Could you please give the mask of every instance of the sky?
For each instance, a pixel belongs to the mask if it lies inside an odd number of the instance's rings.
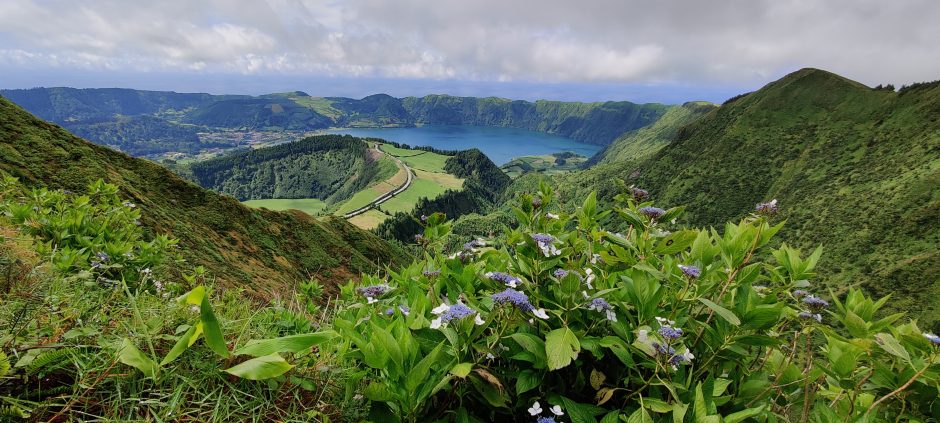
[[[298,90],[317,96],[361,97],[379,92],[399,96],[435,94],[588,101],[619,100],[672,103],[694,100],[720,102],[739,93],[750,91],[804,66],[825,69],[869,85],[890,83],[896,85],[940,79],[940,0],[718,0],[714,1],[626,0],[348,0],[4,0],[0,2],[0,88],[26,88],[40,86],[111,87],[237,94],[254,94]]]

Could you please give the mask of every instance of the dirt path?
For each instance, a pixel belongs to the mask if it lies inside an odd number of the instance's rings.
[[[355,210],[348,212],[342,216],[347,219],[359,215],[392,198],[409,188],[413,180],[413,171],[405,163],[398,158],[389,154],[382,152],[380,146],[376,145],[376,150],[392,158],[400,168],[402,168],[406,171],[407,179],[401,186],[391,191],[381,195],[368,204]]]

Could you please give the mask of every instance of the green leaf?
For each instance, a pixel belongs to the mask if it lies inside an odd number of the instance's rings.
[[[182,295],[175,300],[182,305],[194,305],[199,306],[202,304],[202,300],[206,297],[206,291],[205,286],[199,285],[188,292]]]
[[[673,405],[669,404],[664,401],[652,398],[643,398],[642,401],[644,407],[657,413],[667,413],[673,411]]]
[[[278,354],[275,353],[265,356],[254,358],[225,370],[228,373],[244,379],[255,380],[263,380],[273,378],[282,375],[294,367]]]
[[[156,363],[137,348],[129,338],[124,338],[118,354],[118,358],[121,363],[134,367],[141,371],[148,377],[155,377],[159,368]]]
[[[201,324],[196,324],[198,325],[191,326],[177,341],[173,348],[171,349],[160,363],[161,367],[171,362],[180,356],[187,349],[192,345],[202,332],[201,328]]]
[[[744,326],[745,328],[758,330],[770,328],[778,322],[782,313],[783,308],[782,305],[760,305],[744,314],[743,318]]]
[[[704,298],[699,298],[700,303],[701,302],[715,312],[725,320],[734,325],[738,327],[741,323],[740,319],[731,311],[709,300]]]
[[[255,357],[259,357],[269,355],[275,353],[296,353],[308,350],[313,346],[332,339],[337,335],[332,330],[312,333],[295,335],[276,338],[249,341],[246,345],[238,349],[233,353],[236,355],[249,355]]]
[[[736,412],[724,417],[723,422],[726,423],[737,423],[745,420],[755,416],[759,414],[763,411],[764,406],[754,408],[750,408],[737,412]]]
[[[439,354],[445,343],[441,342],[426,356],[413,367],[409,372],[406,378],[405,385],[406,390],[410,393],[414,393],[417,387],[421,385],[429,375],[431,367],[437,360]]]
[[[565,367],[570,364],[572,360],[576,358],[580,348],[580,344],[576,335],[567,327],[554,330],[546,335],[545,344],[545,348],[548,367],[551,370],[556,370]]]
[[[391,359],[397,366],[397,369],[403,369],[403,353],[395,337],[388,331],[380,327],[372,322],[373,340],[378,348],[381,348]]]
[[[203,330],[207,345],[215,352],[224,358],[231,357],[227,345],[222,334],[220,326],[218,321],[212,310],[208,296],[203,296],[200,307],[200,319],[203,325]]]
[[[471,371],[473,367],[473,363],[465,362],[455,365],[450,371],[450,373],[460,378],[466,378]]]
[[[534,358],[533,362],[534,368],[544,368],[547,359],[546,354],[545,342],[540,338],[532,334],[519,332],[508,336],[521,346],[526,351],[532,354]]]
[[[875,335],[879,345],[887,352],[900,358],[909,363],[911,359],[909,354],[903,347],[898,340],[888,333],[880,333]]]
[[[649,414],[645,408],[640,408],[630,415],[631,416],[627,419],[627,423],[653,423],[652,417]]]
[[[662,239],[656,244],[655,251],[658,254],[668,255],[680,252],[691,246],[698,236],[698,231],[692,230],[685,230],[674,232]]]
[[[541,374],[531,370],[524,370],[517,375],[516,382],[516,392],[518,396],[533,389],[539,386],[542,380]]]

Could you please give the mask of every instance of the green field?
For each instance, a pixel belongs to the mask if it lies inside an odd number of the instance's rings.
[[[420,198],[433,198],[443,193],[447,189],[431,180],[416,178],[408,189],[394,197],[381,204],[379,208],[387,213],[392,214],[396,212],[410,212]]]
[[[272,210],[299,210],[311,215],[315,215],[327,205],[324,201],[317,199],[263,199],[261,200],[249,200],[242,203],[253,208],[266,208]]]
[[[516,158],[500,167],[510,178],[515,178],[524,174],[529,173],[556,174],[579,170],[584,163],[588,160],[586,157],[578,155],[570,156],[564,153],[555,153],[555,154],[536,156],[525,156]]]
[[[414,169],[423,170],[430,172],[444,172],[444,165],[449,156],[439,154],[420,150],[410,150],[398,148],[387,144],[383,144],[380,149],[388,154],[398,158]]]

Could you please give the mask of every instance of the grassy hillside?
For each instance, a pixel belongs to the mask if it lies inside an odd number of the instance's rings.
[[[525,156],[514,159],[500,167],[506,174],[512,178],[516,178],[527,173],[538,173],[548,175],[563,173],[578,170],[587,163],[588,158],[569,152],[561,152],[547,155],[535,156]]]
[[[753,210],[755,203],[776,198],[780,203],[780,215],[789,221],[781,234],[783,241],[803,249],[822,244],[826,251],[820,264],[820,278],[839,291],[858,285],[878,294],[893,293],[892,308],[912,311],[937,328],[940,300],[940,198],[940,83],[921,84],[898,92],[874,89],[824,71],[805,68],[750,94],[730,100],[715,111],[679,131],[671,143],[640,165],[630,161],[601,165],[580,173],[558,178],[555,182],[564,195],[573,200],[594,189],[608,199],[617,192],[616,178],[646,188],[662,205],[688,205],[687,218],[692,225],[712,225],[738,218]],[[532,190],[535,177],[518,179],[511,191]]]
[[[393,162],[379,160],[362,140],[348,136],[325,135],[310,137],[300,141],[252,150],[238,152],[217,158],[191,164],[190,169],[195,181],[203,187],[231,195],[240,200],[277,199],[317,199],[332,203],[344,200],[373,183],[387,179],[397,170]]]
[[[688,102],[670,109],[651,125],[622,134],[601,152],[590,158],[587,165],[593,165],[599,163],[622,163],[626,162],[639,163],[657,152],[671,141],[681,128],[698,119],[717,107],[713,104],[705,102]]]
[[[298,104],[290,99],[262,97],[258,98],[236,99],[217,101],[197,109],[185,117],[186,122],[216,128],[229,128],[251,130],[309,130],[329,127],[332,123],[331,119],[316,112],[312,109]]]
[[[406,260],[402,252],[374,235],[363,231],[336,217],[318,221],[305,215],[250,209],[233,198],[217,194],[185,181],[158,165],[89,143],[70,134],[61,128],[38,119],[5,99],[0,99],[0,171],[16,177],[29,186],[44,186],[81,192],[89,183],[101,178],[120,187],[123,195],[137,204],[142,213],[141,223],[152,233],[165,233],[177,237],[193,263],[205,266],[223,284],[240,287],[262,295],[288,291],[299,281],[315,275],[331,286],[355,276],[361,271],[375,271],[385,264]]]

